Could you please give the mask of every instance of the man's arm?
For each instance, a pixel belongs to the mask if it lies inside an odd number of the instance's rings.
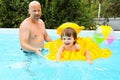
[[[44,36],[45,41],[49,42],[52,41],[53,41],[49,35],[48,34],[46,30],[47,29],[45,29]],[[45,27],[45,25],[44,21],[41,19],[40,18],[40,23],[41,21],[42,25],[44,25],[44,29]]]
[[[20,36],[20,43],[22,48],[26,50],[33,51],[35,50],[33,47],[28,44],[29,40],[29,36],[30,32],[29,28],[26,26],[24,26],[26,25],[22,23],[20,26],[19,32]]]
[[[45,33],[44,37],[47,42],[53,41],[49,35],[48,34],[46,30],[45,29]]]

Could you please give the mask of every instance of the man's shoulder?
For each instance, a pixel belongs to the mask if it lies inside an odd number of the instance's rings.
[[[20,28],[26,28],[29,23],[28,18],[27,18],[25,19],[24,19],[20,25]]]
[[[28,18],[27,18],[23,20],[21,24],[28,23],[29,22]]]
[[[20,25],[23,25],[21,26],[29,24],[29,22],[28,18],[27,18],[23,20]]]
[[[41,19],[38,20],[43,23],[45,22]]]

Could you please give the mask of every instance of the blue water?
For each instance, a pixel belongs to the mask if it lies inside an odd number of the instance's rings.
[[[103,47],[109,48],[112,52],[112,54],[110,58],[101,58],[94,61],[94,64],[89,64],[85,61],[69,61],[56,63],[52,61],[44,59],[34,54],[29,54],[27,55],[23,53],[20,49],[19,38],[19,34],[18,29],[0,29],[0,80],[120,80],[120,64],[119,66],[120,60],[120,46],[119,48],[120,42],[120,36],[118,36],[119,32],[115,32],[116,39],[114,41],[111,45],[109,45],[104,41],[101,45],[100,43],[101,48],[105,48]],[[57,35],[55,30],[47,30],[50,35],[53,39],[56,39],[60,37]],[[94,31],[88,32],[84,31],[79,34],[79,35],[84,37],[85,36],[91,36],[92,38]],[[43,53],[47,53],[48,52],[48,48],[43,51]]]

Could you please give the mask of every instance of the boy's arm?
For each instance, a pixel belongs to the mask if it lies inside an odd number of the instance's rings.
[[[62,53],[64,49],[63,44],[59,49],[56,56],[56,61],[60,61],[60,58]]]
[[[75,44],[77,50],[80,50],[80,46],[77,44]]]

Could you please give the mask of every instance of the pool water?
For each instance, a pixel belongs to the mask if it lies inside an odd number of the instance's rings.
[[[89,64],[85,61],[71,61],[61,62],[57,63],[49,60],[44,59],[34,54],[26,54],[24,53],[20,50],[19,35],[18,29],[0,29],[0,80],[120,80],[120,64],[119,66],[120,60],[120,46],[119,48],[120,42],[120,32],[118,31],[115,32],[115,36],[116,38],[112,44],[110,45],[109,45],[104,41],[101,45],[100,43],[101,48],[105,48],[103,47],[109,48],[112,52],[112,56],[111,54],[110,58],[101,58],[94,61],[94,64]],[[84,37],[85,36],[93,36],[94,31],[82,31],[79,35]],[[53,39],[56,39],[60,37],[56,34],[56,30],[47,30],[50,35]],[[48,53],[48,49],[46,49],[42,52],[45,54]]]

